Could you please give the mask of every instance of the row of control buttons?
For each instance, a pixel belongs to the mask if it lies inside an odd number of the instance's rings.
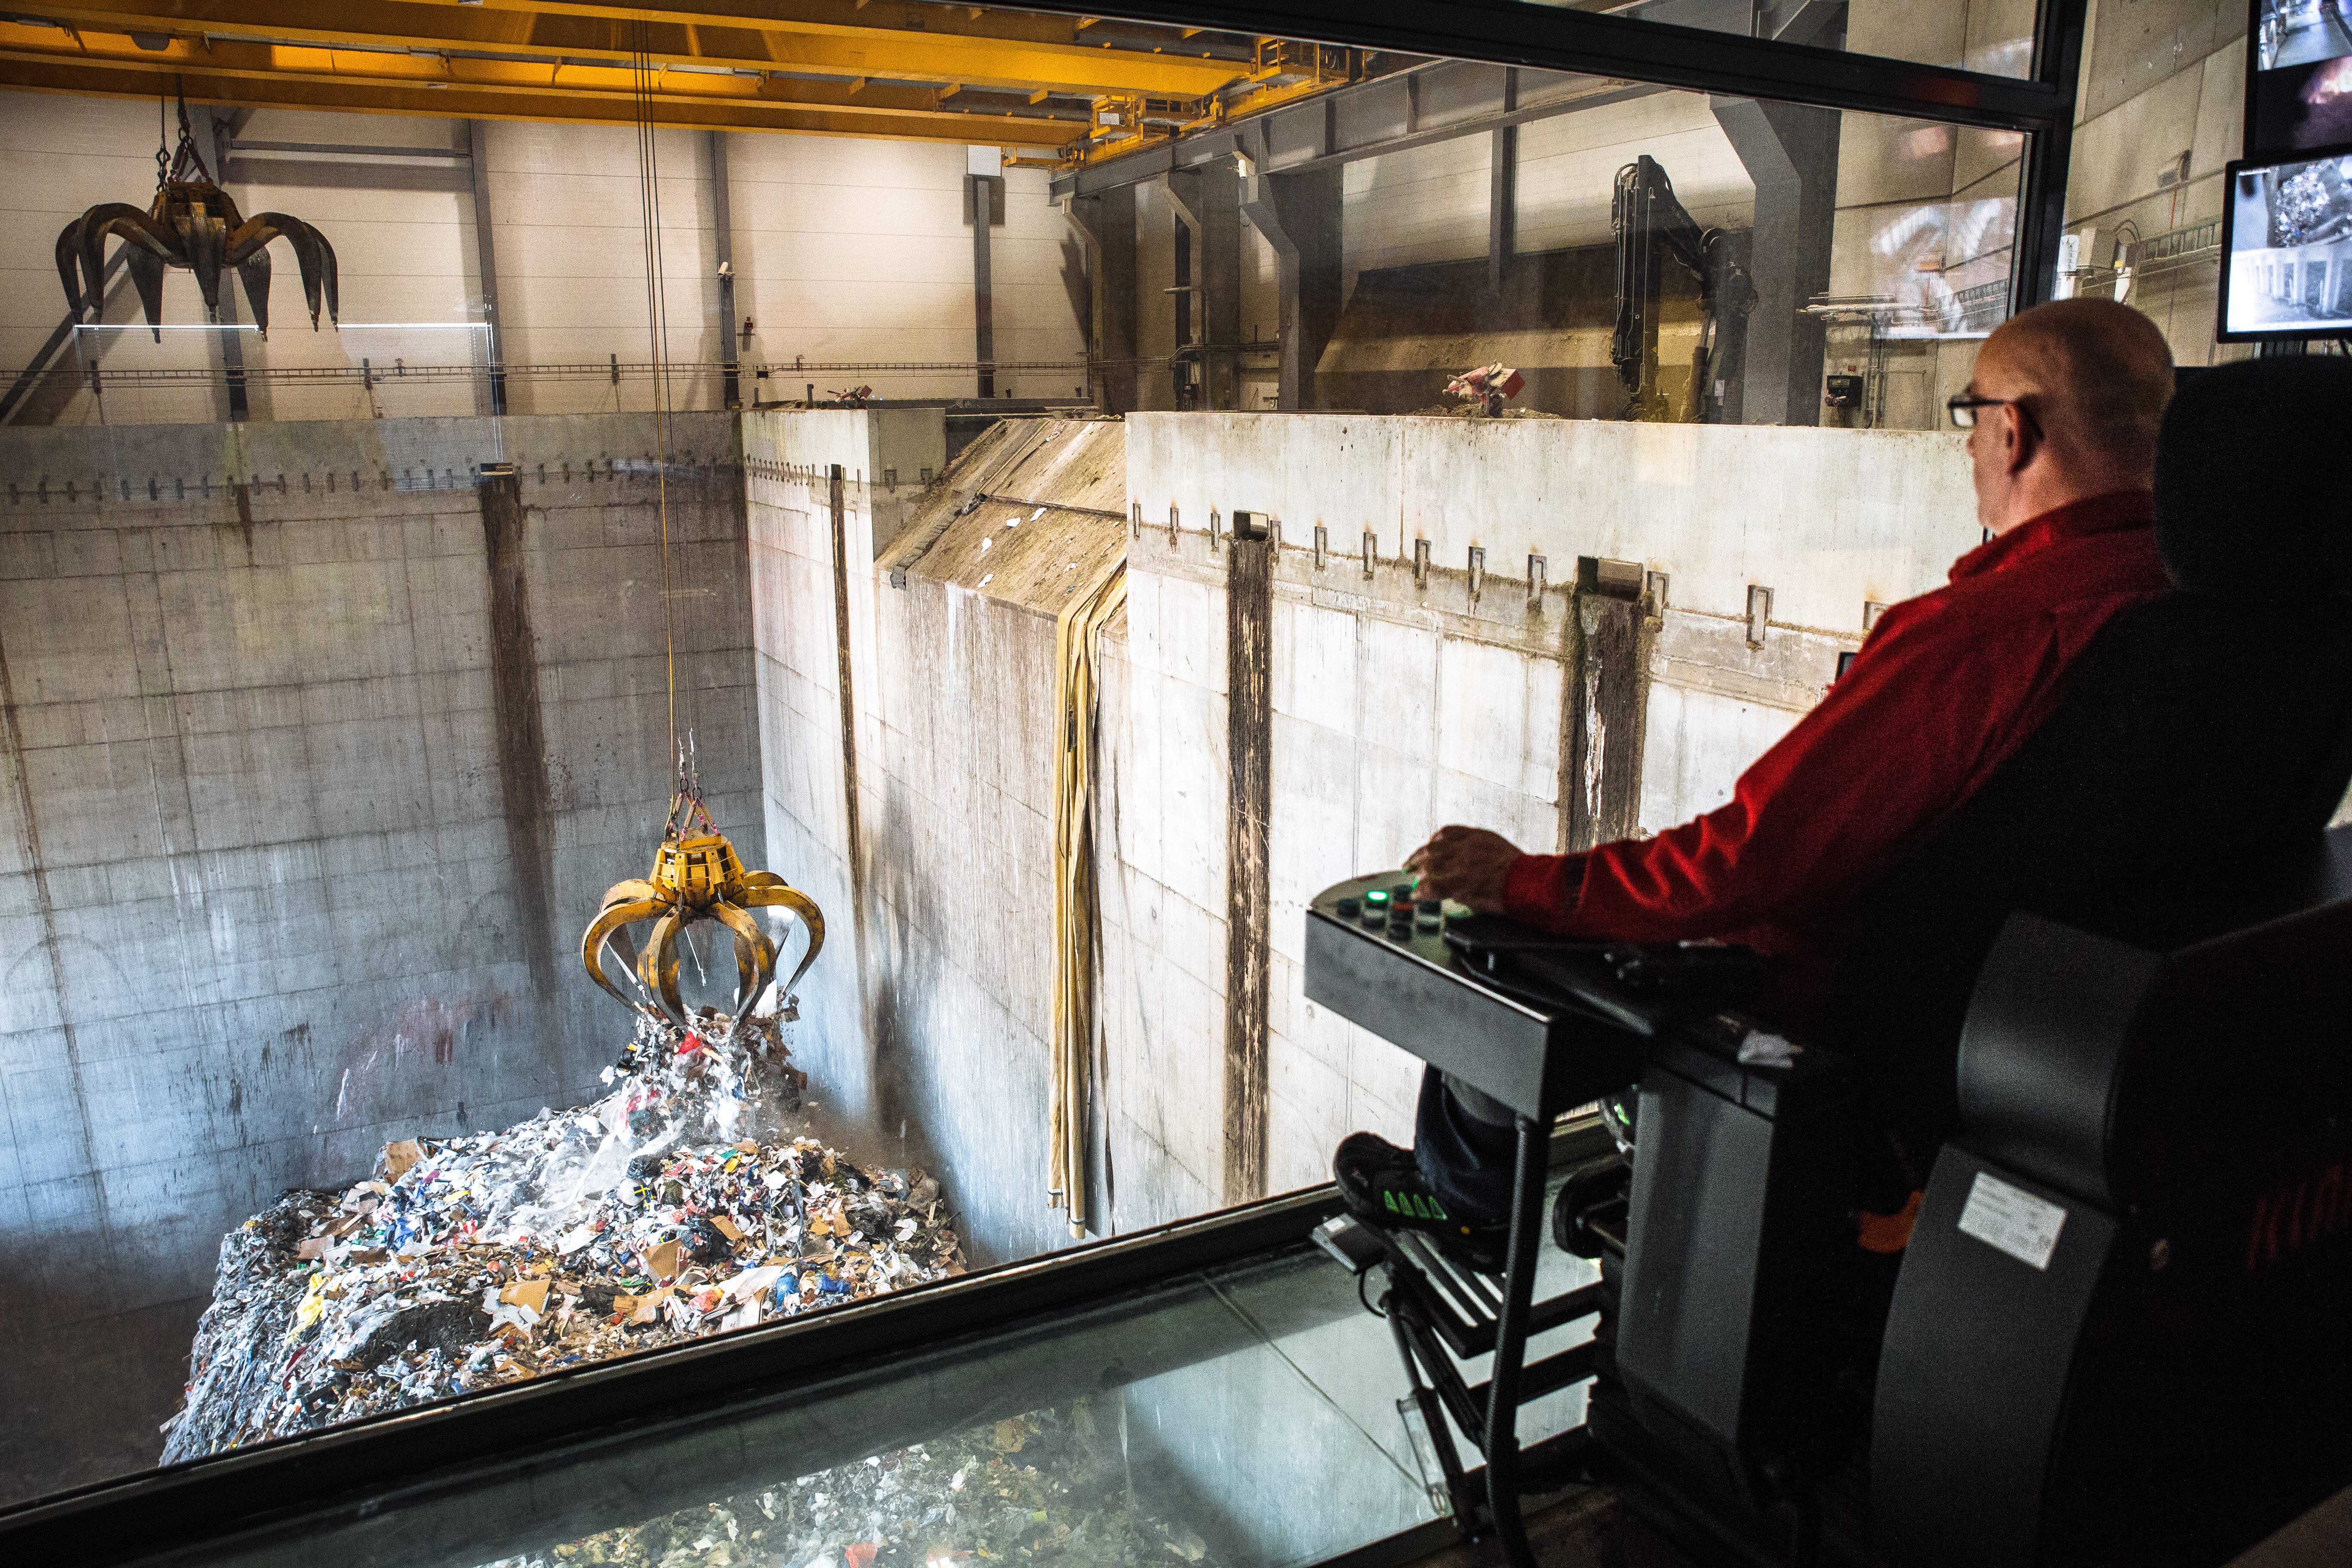
[[[1428,933],[1444,930],[1443,900],[1433,899],[1412,901],[1413,886],[1400,882],[1390,889],[1370,889],[1359,898],[1342,898],[1337,901],[1336,912],[1341,920],[1356,920],[1368,928],[1386,927],[1389,935],[1401,938],[1416,930]]]

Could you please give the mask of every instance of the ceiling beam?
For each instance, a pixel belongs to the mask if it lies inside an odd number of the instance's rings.
[[[627,7],[586,5],[444,4],[432,0],[58,0],[22,13],[85,27],[186,38],[237,34],[308,44],[544,53],[569,58],[628,59],[640,47],[659,62],[1060,89],[1080,95],[1115,92],[1197,98],[1225,85],[1248,69],[1248,40],[1216,35],[1223,47],[1211,57],[1174,28],[1087,29],[1083,36],[1071,18],[1031,13],[877,0],[860,8],[854,0],[695,0],[694,4]]]
[[[0,89],[152,100],[161,91],[182,90],[194,102],[474,119],[635,124],[637,104],[630,93],[551,87],[527,91],[499,85],[452,80],[446,83],[278,71],[242,73],[194,65],[141,66],[0,50]],[[654,121],[660,126],[1019,146],[1054,145],[1071,133],[1067,122],[1045,122],[1008,114],[913,111],[759,95],[660,95],[653,102]]]

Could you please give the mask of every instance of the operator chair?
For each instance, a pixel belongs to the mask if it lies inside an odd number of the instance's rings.
[[[1990,781],[1861,900],[1833,1016],[1820,1036],[1794,1041],[1754,1012],[1741,970],[1721,951],[1569,944],[1485,918],[1440,932],[1364,924],[1361,879],[1330,890],[1309,911],[1307,994],[1510,1104],[1518,1116],[1517,1185],[1481,1421],[1461,1425],[1487,1455],[1491,1521],[1513,1563],[1527,1563],[1515,1428],[1551,1117],[1576,1102],[1632,1087],[1639,1108],[1630,1172],[1588,1167],[1562,1194],[1559,1235],[1602,1266],[1587,1427],[1571,1454],[1704,1557],[1913,1564],[2217,1563],[2352,1478],[2352,1352],[2337,1327],[2352,1279],[2352,832],[2320,837],[2352,773],[2352,508],[2334,420],[2352,401],[2352,364],[2314,359],[2255,361],[2203,376],[2168,416],[2158,470],[2158,542],[2179,592],[2116,616],[2067,674],[2056,710]],[[1856,1246],[1856,1212],[1885,1197],[1890,1163],[1926,1188],[1899,1260]],[[1391,1247],[1392,1294],[1417,1307],[1444,1288]]]

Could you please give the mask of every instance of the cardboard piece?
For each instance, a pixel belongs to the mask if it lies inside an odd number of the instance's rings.
[[[639,1252],[639,1258],[646,1270],[657,1283],[675,1279],[681,1271],[684,1255],[683,1247],[677,1240],[672,1239],[658,1243]]]
[[[499,1299],[501,1304],[526,1306],[535,1312],[544,1312],[550,1282],[544,1279],[536,1279],[509,1284],[501,1290]]]
[[[741,1242],[745,1234],[742,1228],[724,1215],[715,1215],[710,1217],[710,1223],[730,1244]]]
[[[383,1159],[388,1181],[397,1183],[404,1173],[423,1159],[423,1152],[418,1142],[413,1139],[395,1142],[387,1145],[383,1152]]]

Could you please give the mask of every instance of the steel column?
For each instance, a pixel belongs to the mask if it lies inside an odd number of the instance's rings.
[[[1512,124],[1498,127],[1491,132],[1488,228],[1488,292],[1498,297],[1503,293],[1511,258],[1516,250],[1517,127]],[[1507,68],[1504,74],[1503,107],[1506,113],[1517,110],[1517,70]]]
[[[1811,299],[1830,287],[1841,120],[1837,110],[1746,99],[1714,98],[1709,101],[1715,119],[1739,156],[1756,191],[1752,236],[1748,264],[1758,298],[1748,320],[1746,351],[1736,410],[1727,389],[1724,418],[1727,423],[1818,426],[1826,334],[1822,322],[1803,313]]]
[[[2053,297],[2059,246],[2065,229],[2065,195],[2071,161],[2072,102],[2081,67],[2089,0],[2041,0],[2035,54],[2037,83],[2066,99],[2066,109],[2051,125],[2028,134],[2012,258],[2011,304],[2012,314]]]
[[[473,119],[467,122],[478,269],[480,281],[487,373],[487,413],[497,417],[508,412],[506,380],[503,365],[502,327],[499,310],[487,152],[487,122]]]
[[[992,214],[1001,198],[1002,176],[966,174],[966,194],[972,231],[972,260],[974,301],[975,359],[978,363],[977,396],[986,400],[996,396],[992,316],[992,289],[991,238]]]
[[[715,129],[708,133],[712,172],[712,203],[715,252],[718,273],[723,407],[730,410],[741,408],[735,284],[732,268],[730,196],[727,154],[727,132]]]
[[[220,276],[218,303],[215,320],[221,329],[215,334],[224,375],[226,403],[226,418],[230,422],[243,422],[252,417],[234,288],[238,279],[232,269],[225,269]],[[200,155],[216,181],[225,183],[227,177],[223,152],[224,142],[211,110],[201,108],[188,117],[191,132]]]
[[[1342,170],[1335,164],[1293,174],[1253,174],[1245,183],[1242,209],[1276,250],[1278,266],[1281,342],[1279,409],[1296,413],[1315,406],[1313,375],[1339,314],[1342,279],[1340,231]]]
[[[1123,414],[1136,407],[1137,233],[1134,186],[1126,184],[1095,195],[1069,198],[1069,216],[1087,237],[1090,297],[1089,391],[1102,413]]]

